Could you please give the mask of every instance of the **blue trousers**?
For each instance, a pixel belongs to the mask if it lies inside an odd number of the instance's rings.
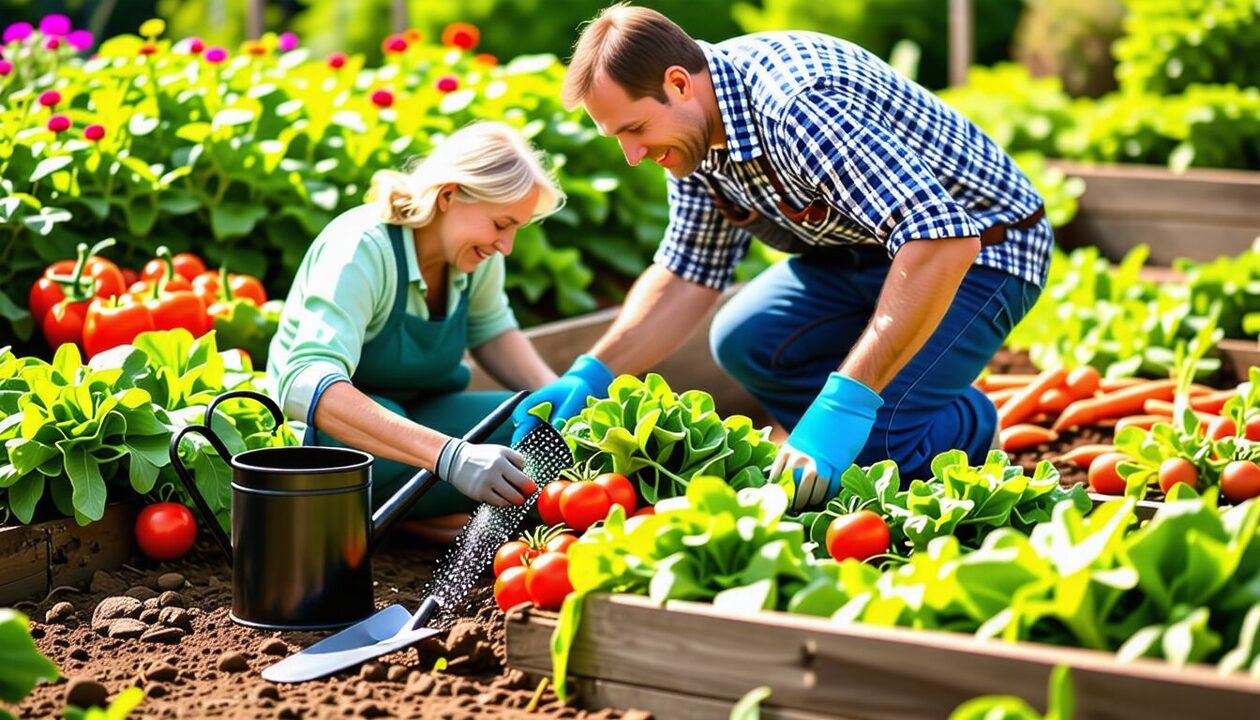
[[[745,387],[782,426],[790,432],[822,387],[829,373],[837,369],[870,321],[889,269],[888,262],[849,262],[796,256],[772,266],[739,291],[717,314],[711,328],[710,345],[717,364]],[[972,384],[1040,294],[1040,288],[1004,272],[976,265],[969,270],[949,310],[926,344],[881,393],[884,402],[868,440],[856,463],[865,466],[887,458],[898,462],[903,480],[931,477],[930,462],[940,451],[963,449],[974,463],[982,462],[990,446],[996,426],[996,409]]]

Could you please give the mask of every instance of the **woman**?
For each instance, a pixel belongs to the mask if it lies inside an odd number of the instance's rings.
[[[471,373],[461,359],[469,349],[479,364],[505,387],[534,390],[557,378],[518,327],[504,292],[505,262],[517,228],[557,210],[564,196],[530,145],[505,124],[485,122],[467,126],[447,138],[408,172],[377,172],[364,205],[337,216],[316,238],[301,263],[270,349],[267,372],[288,417],[307,422],[306,444],[347,445],[373,454],[373,501],[379,505],[420,468],[433,469],[442,480],[418,502],[411,517],[433,518],[467,511],[482,501],[501,506],[521,503],[536,487],[522,471],[524,458],[503,444],[511,438],[511,423],[506,423],[483,445],[457,439],[507,398],[508,392],[466,392]],[[440,527],[451,528],[467,516],[452,516]]]

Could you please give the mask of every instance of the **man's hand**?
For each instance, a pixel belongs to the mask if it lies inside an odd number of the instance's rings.
[[[831,373],[823,389],[804,414],[775,459],[770,478],[775,480],[784,469],[791,469],[796,487],[793,510],[798,511],[821,504],[839,493],[841,476],[850,466],[864,447],[874,423],[877,410],[884,404],[878,394],[860,382],[838,373]]]
[[[532,409],[543,402],[550,402],[552,406],[550,423],[558,427],[585,407],[588,397],[605,398],[613,379],[611,371],[599,360],[593,356],[584,354],[578,357],[570,368],[561,377],[527,396],[515,409],[512,419],[516,427],[513,437],[514,443],[543,422],[539,418],[528,413]]]

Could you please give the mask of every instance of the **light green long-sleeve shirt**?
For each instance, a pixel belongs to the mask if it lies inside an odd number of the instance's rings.
[[[346,211],[330,222],[312,243],[299,268],[269,350],[267,375],[288,418],[305,421],[315,388],[329,375],[353,376],[365,344],[377,336],[389,318],[395,299],[399,274],[387,226],[379,221],[376,207],[365,205]],[[495,254],[467,275],[450,266],[447,317],[454,315],[465,287],[469,290],[468,341],[470,349],[518,326],[504,290],[505,264],[502,254]],[[427,286],[419,269],[414,243],[405,241],[408,314],[428,319]]]

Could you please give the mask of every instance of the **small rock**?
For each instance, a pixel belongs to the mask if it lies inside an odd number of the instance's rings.
[[[74,607],[70,602],[62,601],[53,605],[47,612],[45,616],[45,622],[49,624],[58,624],[63,623],[73,617],[75,613]]]
[[[163,661],[157,661],[148,667],[144,673],[144,677],[149,680],[167,682],[171,682],[177,679],[178,675],[178,670],[173,666]]]
[[[256,691],[256,696],[259,700],[268,699],[275,701],[279,701],[281,698],[278,688],[274,685],[269,684],[261,687]]]
[[[192,632],[192,622],[191,617],[185,609],[178,607],[165,607],[159,612],[158,622],[165,626],[179,628],[187,632]]]
[[[182,574],[175,572],[169,572],[158,577],[157,582],[158,588],[165,591],[172,591],[177,590],[183,587],[185,583],[185,579]]]
[[[73,659],[85,662],[91,659],[90,655],[83,647],[76,647],[69,653],[69,657]]]
[[[429,695],[434,688],[435,682],[432,676],[428,674],[416,673],[409,677],[407,688],[409,692],[420,695]]]
[[[159,600],[158,598],[149,598],[143,602],[143,609],[152,609],[156,610],[160,609]]]
[[[120,594],[125,590],[127,586],[122,580],[115,576],[102,570],[98,570],[93,575],[89,587],[90,592],[94,594]]]
[[[109,692],[105,686],[93,680],[85,678],[78,678],[70,681],[67,687],[64,704],[83,708],[98,706],[102,707],[106,706]]]
[[[220,655],[216,663],[216,667],[220,670],[227,672],[241,672],[249,669],[248,662],[242,653],[238,651],[224,652]]]
[[[370,682],[376,682],[385,680],[387,676],[387,672],[385,667],[378,663],[370,663],[363,664],[359,674],[360,678]]]
[[[386,676],[387,680],[394,682],[402,682],[407,676],[410,671],[408,668],[400,665],[393,665],[388,668]]]
[[[288,645],[282,640],[278,638],[270,638],[261,642],[258,648],[258,652],[263,655],[282,656],[288,655],[290,651]]]
[[[145,688],[145,696],[151,698],[160,698],[167,695],[169,692],[168,688],[164,685],[160,683],[153,683]]]
[[[124,593],[125,596],[134,598],[143,602],[148,599],[157,597],[158,593],[146,586],[133,586]]]
[[[103,634],[107,631],[111,622],[121,618],[137,618],[141,612],[142,606],[141,602],[133,598],[122,596],[106,597],[99,603],[93,612],[92,621],[92,628],[95,632]]]
[[[156,609],[144,609],[140,615],[139,620],[147,625],[152,625],[157,622],[160,616],[160,611]]]
[[[389,717],[393,714],[385,707],[377,702],[366,701],[357,705],[356,712],[360,717],[369,718]]]
[[[142,641],[149,642],[167,644],[175,644],[187,634],[184,630],[178,627],[154,627],[147,630],[140,638]]]
[[[107,635],[112,638],[119,639],[128,639],[137,638],[144,634],[148,628],[145,624],[139,620],[131,618],[120,618],[115,620],[111,621],[107,631]]]
[[[161,608],[171,607],[186,608],[187,604],[185,597],[181,594],[172,590],[169,590],[162,593],[157,599],[158,601],[157,605]]]

